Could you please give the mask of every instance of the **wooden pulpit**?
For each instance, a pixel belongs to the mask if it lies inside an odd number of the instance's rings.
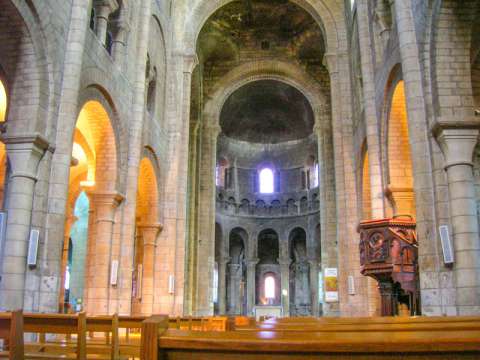
[[[418,256],[418,247],[416,233],[416,223],[412,218],[403,216],[386,219],[362,221],[358,228],[360,235],[360,245],[359,243],[361,272],[364,276],[369,276],[377,280],[381,298],[381,316],[387,316],[399,315],[401,307],[409,309],[409,315],[419,315]]]

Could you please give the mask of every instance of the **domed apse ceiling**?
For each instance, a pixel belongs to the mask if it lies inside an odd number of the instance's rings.
[[[299,6],[287,0],[243,0],[232,2],[221,8],[212,15],[206,23],[199,36],[198,51],[201,62],[208,68],[225,62],[236,61],[243,56],[242,52],[258,51],[262,53],[273,53],[294,58],[304,64],[321,64],[325,50],[323,36],[319,26],[309,13]]]
[[[302,93],[295,88],[282,82],[270,80],[263,80],[250,83],[235,91],[227,100],[222,110],[220,120],[222,131],[226,136],[234,139],[256,143],[277,143],[305,138],[311,134],[313,130],[314,119],[313,112],[309,103]]]

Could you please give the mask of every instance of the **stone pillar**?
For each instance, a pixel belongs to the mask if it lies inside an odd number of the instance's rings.
[[[89,297],[88,295],[89,289],[92,283],[92,264],[93,252],[95,240],[95,216],[94,205],[92,201],[92,197],[89,195],[89,212],[88,227],[87,244],[85,264],[85,273],[84,277],[85,279],[83,295],[83,306],[85,306],[85,302]],[[90,191],[86,191],[87,196],[92,193]]]
[[[219,126],[210,122],[213,119],[205,118],[206,123],[203,128],[202,131],[200,180],[199,206],[197,215],[199,218],[199,229],[197,251],[197,275],[196,304],[195,315],[213,315],[213,304],[212,300],[213,288],[213,277],[215,246],[215,200],[216,196],[215,175],[217,144],[217,139],[221,130]]]
[[[256,266],[259,260],[258,258],[252,258],[247,260],[247,316],[253,316],[253,309],[255,305],[256,297]]]
[[[228,264],[230,276],[229,279],[229,314],[234,315],[239,315],[241,312],[241,304],[240,291],[239,293],[240,288],[240,284],[242,277],[241,270],[241,264],[233,264]]]
[[[143,224],[138,226],[138,228],[142,235],[143,241],[143,263],[142,267],[143,271],[142,277],[141,300],[141,311],[142,315],[151,315],[153,311],[154,283],[154,267],[156,247],[156,239],[163,226],[159,224]]]
[[[287,318],[290,314],[289,309],[290,287],[290,272],[291,258],[283,258],[279,260],[281,275],[281,286],[280,290],[281,302],[283,309],[283,316]],[[284,296],[284,290],[288,293]]]
[[[95,220],[95,233],[96,231],[95,241],[92,245],[91,261],[92,265],[90,270],[91,282],[86,303],[87,312],[92,315],[109,313],[109,299],[110,277],[111,266],[112,260],[111,256],[112,236],[115,214],[116,209],[123,199],[123,196],[116,192],[93,192],[90,196],[94,205],[96,217]]]
[[[145,114],[145,77],[148,42],[150,32],[151,8],[152,1],[135,1],[139,8],[138,13],[140,23],[137,28],[136,56],[133,92],[133,99],[128,131],[128,156],[126,176],[125,201],[122,207],[120,248],[119,285],[115,295],[116,305],[112,305],[119,314],[131,314],[132,279],[134,258],[137,195],[139,167],[143,150],[143,134]]]
[[[400,188],[389,186],[386,191],[386,195],[390,198],[392,203],[394,207],[394,215],[410,215],[414,217],[416,212],[415,205],[415,196],[414,192],[412,188]]]
[[[6,204],[5,208],[8,212],[6,231],[6,237],[4,247],[0,286],[0,310],[13,310],[23,308],[24,300],[26,262],[31,225],[31,221],[35,184],[37,180],[37,168],[48,145],[48,141],[37,135],[29,137],[9,137],[2,139],[6,146],[10,167],[10,175],[8,181]]]
[[[370,0],[357,0],[358,25],[361,61],[361,69],[363,81],[363,86],[367,140],[369,163],[369,171],[371,186],[371,198],[372,218],[377,219],[384,218],[385,213],[384,202],[384,188],[382,180],[379,128],[379,121],[377,116],[374,71],[374,66],[372,54],[373,45],[372,40],[372,34],[370,29],[369,6]]]
[[[319,316],[319,308],[318,285],[319,280],[318,275],[318,261],[314,259],[311,259],[308,261],[309,265],[309,271],[310,289],[311,293],[312,311],[312,316]]]
[[[69,244],[71,228],[77,219],[73,214],[67,217],[65,224],[65,233],[63,245],[61,273],[60,276],[59,304],[60,312],[63,312],[64,308],[65,286],[64,287],[65,281],[66,269],[68,264],[68,260]],[[73,208],[72,211],[73,213]]]
[[[459,315],[471,315],[480,313],[480,252],[479,225],[476,204],[476,198],[472,167],[473,152],[478,141],[480,123],[473,120],[469,123],[437,123],[434,130],[438,142],[445,157],[445,169],[447,173],[450,205],[450,212],[453,242],[455,253],[456,303]]]
[[[232,259],[226,257],[219,259],[218,268],[218,297],[219,311],[219,315],[226,315],[226,269],[227,263]]]
[[[112,48],[112,55],[114,60],[121,69],[123,65],[123,61],[125,57],[125,51],[127,34],[130,29],[128,22],[125,18],[126,15],[122,14],[120,18],[116,22],[116,33],[113,39]],[[121,11],[125,11],[124,9]]]
[[[94,0],[94,5],[96,20],[96,34],[100,41],[105,45],[109,18],[109,15],[113,12],[118,8],[118,4],[116,0]]]

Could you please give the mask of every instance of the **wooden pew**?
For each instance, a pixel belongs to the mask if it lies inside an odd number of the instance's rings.
[[[405,318],[391,317],[389,318],[332,319],[307,319],[304,323],[300,320],[288,319],[280,319],[270,320],[246,326],[237,326],[235,329],[239,331],[281,331],[304,332],[312,332],[316,331],[325,332],[348,332],[352,330],[359,331],[412,331],[442,330],[446,323],[452,331],[463,330],[480,330],[480,318],[472,317],[457,317],[453,318],[437,317],[425,317]]]
[[[395,330],[385,331],[376,327],[365,331],[364,326],[381,326],[374,321],[371,325],[367,320],[362,320],[363,324],[347,325],[349,331],[334,332],[326,331],[303,332],[301,336],[292,331],[251,331],[205,332],[185,331],[169,329],[164,320],[151,318],[144,322],[142,342],[142,360],[154,359],[189,360],[203,359],[216,360],[222,359],[237,360],[278,359],[282,360],[291,359],[299,360],[308,359],[435,359],[480,359],[480,330],[477,325],[480,318],[473,318],[468,322],[465,318],[455,323],[455,318],[449,318],[453,324],[463,323],[465,328],[460,330],[443,320],[443,329],[427,330],[415,328],[415,323],[405,325],[412,329],[399,331]]]
[[[23,315],[21,309],[16,311],[7,313],[0,313],[0,337],[4,342],[4,348],[8,346],[8,350],[0,349],[0,359],[20,360],[24,360],[23,322]]]
[[[76,334],[77,337],[75,345],[67,344],[46,344],[44,341],[45,336],[40,336],[40,343],[29,343],[25,345],[25,359],[87,359],[86,342],[86,317],[85,313],[80,313],[75,315],[65,314],[40,314],[28,313],[24,315],[24,333],[47,334],[58,334],[69,335]],[[45,352],[48,347],[49,352]]]

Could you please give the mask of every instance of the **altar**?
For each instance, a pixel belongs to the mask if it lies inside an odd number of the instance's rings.
[[[258,305],[254,307],[254,314],[257,321],[263,316],[274,317],[283,317],[283,310],[282,306],[266,305]]]

